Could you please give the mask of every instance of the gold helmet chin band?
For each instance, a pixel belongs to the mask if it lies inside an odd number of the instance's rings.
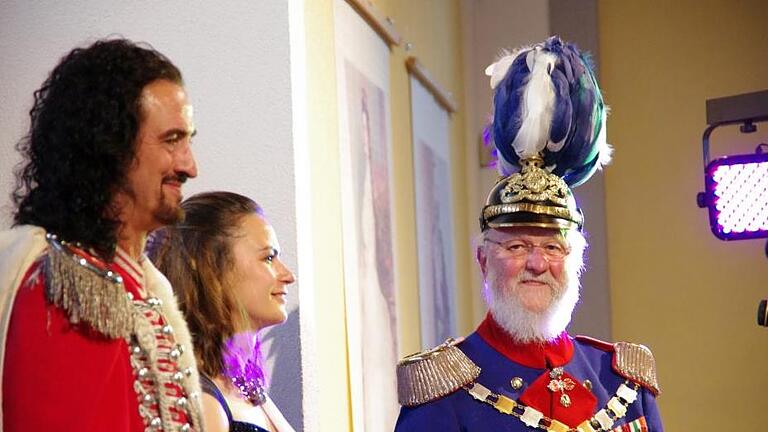
[[[539,155],[521,160],[522,170],[499,180],[490,191],[480,218],[481,231],[491,228],[522,227],[535,227],[559,229],[581,229],[583,225],[583,216],[568,185],[559,177],[542,168],[543,160]]]

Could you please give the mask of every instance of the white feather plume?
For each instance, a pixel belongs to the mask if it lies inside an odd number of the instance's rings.
[[[491,77],[490,81],[491,89],[495,90],[498,85],[504,78],[515,59],[524,51],[532,49],[533,48],[529,46],[520,47],[511,52],[504,49],[495,62],[485,68],[485,75]]]
[[[599,154],[599,158],[597,164],[598,169],[601,169],[611,162],[614,148],[607,142],[607,134],[606,130],[607,126],[607,116],[610,110],[607,105],[603,108],[601,124],[602,126],[597,138],[597,143]]]
[[[504,56],[496,62],[488,66],[485,71],[486,75],[491,77],[490,82],[491,88],[494,90],[503,79],[512,63],[516,57],[510,56]]]
[[[550,75],[551,71],[554,67],[557,59],[555,55],[534,48],[527,55],[527,61],[531,70],[528,82],[524,90],[521,116],[522,122],[520,129],[512,145],[520,159],[534,156],[544,149],[549,141],[550,130],[555,103],[555,90]]]

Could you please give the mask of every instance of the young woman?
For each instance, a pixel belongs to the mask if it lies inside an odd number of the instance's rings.
[[[284,322],[287,317],[286,304],[287,288],[296,278],[280,259],[277,237],[258,204],[246,197],[230,192],[209,192],[193,196],[181,203],[185,214],[183,221],[155,233],[148,250],[157,266],[170,280],[192,333],[202,388],[203,423],[207,432],[232,431],[294,431],[267,395],[258,331],[266,327]]]

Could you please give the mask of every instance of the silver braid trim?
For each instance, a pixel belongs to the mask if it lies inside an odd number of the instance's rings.
[[[440,398],[453,392],[474,381],[480,375],[480,368],[475,364],[455,345],[459,342],[449,338],[447,341],[434,349],[409,356],[400,361],[397,366],[398,396],[400,404],[404,406],[412,406],[422,404]]]
[[[142,264],[146,279],[148,291],[160,300],[159,311],[168,326],[173,329],[173,335],[171,339],[175,341],[176,346],[183,346],[181,354],[174,362],[183,374],[183,379],[176,383],[181,386],[186,395],[187,403],[185,409],[195,431],[202,430],[201,393],[198,373],[193,350],[192,339],[183,316],[179,308],[169,282],[152,264],[150,260],[145,259]],[[173,380],[170,376],[166,378]],[[176,398],[173,402],[177,402]]]
[[[70,251],[52,235],[48,234],[47,239],[50,247],[44,263],[46,282],[45,294],[48,301],[65,311],[70,322],[77,324],[82,322],[87,324],[97,331],[111,338],[129,338],[135,325],[134,311],[129,297],[124,288],[122,278],[112,271],[99,269],[91,264],[84,258]]]
[[[169,340],[175,347],[182,346],[180,358],[168,358],[183,375],[182,380],[175,380],[172,373],[160,370],[160,360],[168,355],[159,349],[154,326],[145,313],[144,301],[134,302],[131,295],[125,291],[122,276],[110,270],[99,268],[73,251],[53,234],[45,234],[49,249],[43,264],[46,280],[45,294],[48,301],[62,309],[72,324],[84,323],[111,339],[123,338],[130,347],[138,346],[147,360],[141,362],[139,354],[129,353],[130,363],[137,373],[133,387],[139,397],[147,395],[147,390],[142,384],[142,380],[148,380],[152,383],[150,395],[159,408],[157,414],[139,399],[139,412],[149,430],[188,430],[201,431],[202,425],[198,377],[192,352],[191,339],[167,281],[153,268],[144,268],[144,272],[153,271],[146,288],[161,299],[156,312],[174,331]],[[171,407],[186,412],[191,425],[180,425],[174,421]],[[183,391],[182,397],[165,396],[166,384],[177,384]],[[137,375],[142,368],[146,368],[148,376],[144,377]],[[179,401],[183,398],[187,401],[182,406]]]

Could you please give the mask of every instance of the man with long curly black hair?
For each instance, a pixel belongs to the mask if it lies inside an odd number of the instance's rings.
[[[199,387],[188,331],[166,280],[142,253],[149,232],[183,217],[180,205],[184,181],[198,174],[190,144],[196,129],[180,72],[162,53],[124,39],[109,39],[70,52],[59,63],[34,95],[29,133],[17,146],[25,159],[17,172],[17,186],[12,196],[16,205],[13,229],[0,233],[0,366],[2,371],[2,425],[4,431],[89,431],[200,430]]]

